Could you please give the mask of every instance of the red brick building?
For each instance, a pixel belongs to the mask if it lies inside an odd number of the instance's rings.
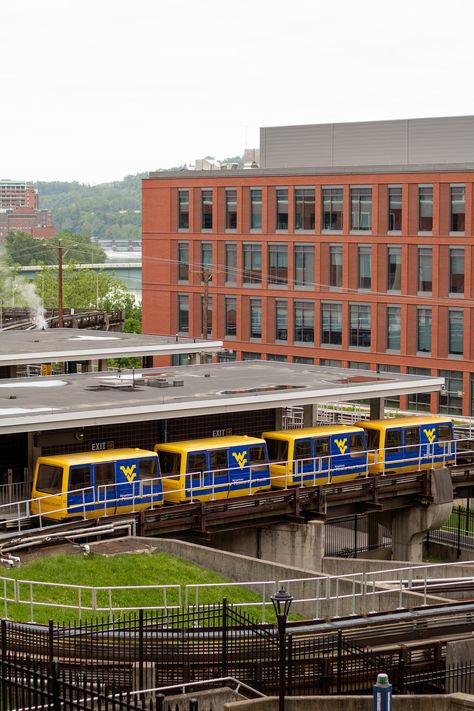
[[[248,170],[160,172],[143,181],[143,324],[145,333],[201,335],[203,326],[204,279],[208,281],[208,334],[224,340],[228,352],[220,358],[284,360],[445,376],[446,394],[401,397],[400,407],[473,415],[474,411],[474,277],[473,261],[474,117],[261,129],[262,168]]]
[[[31,184],[23,181],[0,180],[0,244],[9,232],[26,232],[37,238],[47,238],[55,235],[56,231],[53,225],[51,214],[49,210],[39,208],[39,197],[37,189]]]

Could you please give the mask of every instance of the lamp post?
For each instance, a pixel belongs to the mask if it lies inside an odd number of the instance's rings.
[[[281,586],[280,590],[271,597],[277,621],[279,640],[279,711],[284,711],[285,701],[286,679],[285,669],[286,665],[286,636],[286,626],[290,607],[294,597]]]

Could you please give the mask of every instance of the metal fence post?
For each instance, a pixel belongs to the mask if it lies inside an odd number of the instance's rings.
[[[460,505],[457,509],[458,516],[457,517],[457,559],[459,559],[461,555],[461,509]]]
[[[342,655],[342,630],[340,629],[338,630],[337,649],[337,694],[340,695],[341,693],[341,685]]]
[[[354,558],[357,558],[358,538],[358,518],[357,513],[354,517]]]
[[[139,686],[139,690],[142,691],[144,687],[144,613],[143,609],[139,609],[139,642],[138,646],[139,658],[139,671],[138,676]]]
[[[1,644],[2,648],[1,652],[2,668],[2,672],[0,681],[1,687],[1,697],[2,709],[7,709],[7,680],[9,676],[7,673],[7,622],[4,618],[1,621]]]
[[[196,698],[192,698],[190,701],[189,707],[189,711],[198,711],[198,701]]]
[[[228,605],[227,600],[224,596],[222,606],[222,676],[225,677],[228,675],[228,658],[227,654],[228,636]]]
[[[52,620],[49,620],[48,629],[48,641],[49,661],[51,665],[54,661],[54,625]]]

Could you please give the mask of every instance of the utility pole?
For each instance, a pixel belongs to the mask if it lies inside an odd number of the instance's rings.
[[[212,274],[210,270],[204,269],[202,273],[202,281],[204,282],[203,305],[202,324],[203,322],[203,339],[207,339],[208,329],[208,316],[209,294],[209,284],[212,280]]]
[[[58,327],[61,328],[63,327],[63,274],[62,270],[63,264],[63,248],[60,239],[58,242]]]

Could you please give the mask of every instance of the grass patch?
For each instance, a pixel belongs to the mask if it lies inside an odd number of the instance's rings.
[[[36,560],[16,569],[2,571],[2,577],[8,580],[0,584],[11,600],[14,596],[14,579],[20,581],[17,585],[18,602],[8,602],[6,606],[0,604],[0,615],[14,620],[44,623],[51,619],[56,623],[78,620],[79,593],[82,607],[94,607],[107,609],[92,611],[82,611],[80,620],[85,621],[109,615],[110,599],[113,607],[118,609],[113,615],[115,619],[124,616],[126,608],[171,605],[185,606],[184,585],[201,584],[207,586],[199,590],[199,604],[220,603],[225,596],[230,603],[255,603],[261,601],[262,590],[255,588],[255,593],[243,587],[230,585],[217,588],[209,587],[216,583],[230,583],[226,578],[182,559],[163,553],[154,553],[104,557],[92,555],[85,557],[63,555]],[[177,589],[167,589],[165,599],[163,590],[115,590],[109,593],[110,586],[163,585],[180,585],[181,595]],[[63,584],[108,588],[94,593],[86,588],[66,589]],[[258,605],[243,608],[257,619],[261,619],[262,611]],[[274,621],[273,611],[270,605],[266,610],[266,621]],[[57,587],[31,583],[21,581],[36,581],[40,583],[58,583]],[[31,592],[36,604],[32,608],[29,602]],[[193,593],[187,603],[193,605],[196,601]],[[273,590],[265,592],[267,601]],[[52,602],[59,607],[50,607]]]

